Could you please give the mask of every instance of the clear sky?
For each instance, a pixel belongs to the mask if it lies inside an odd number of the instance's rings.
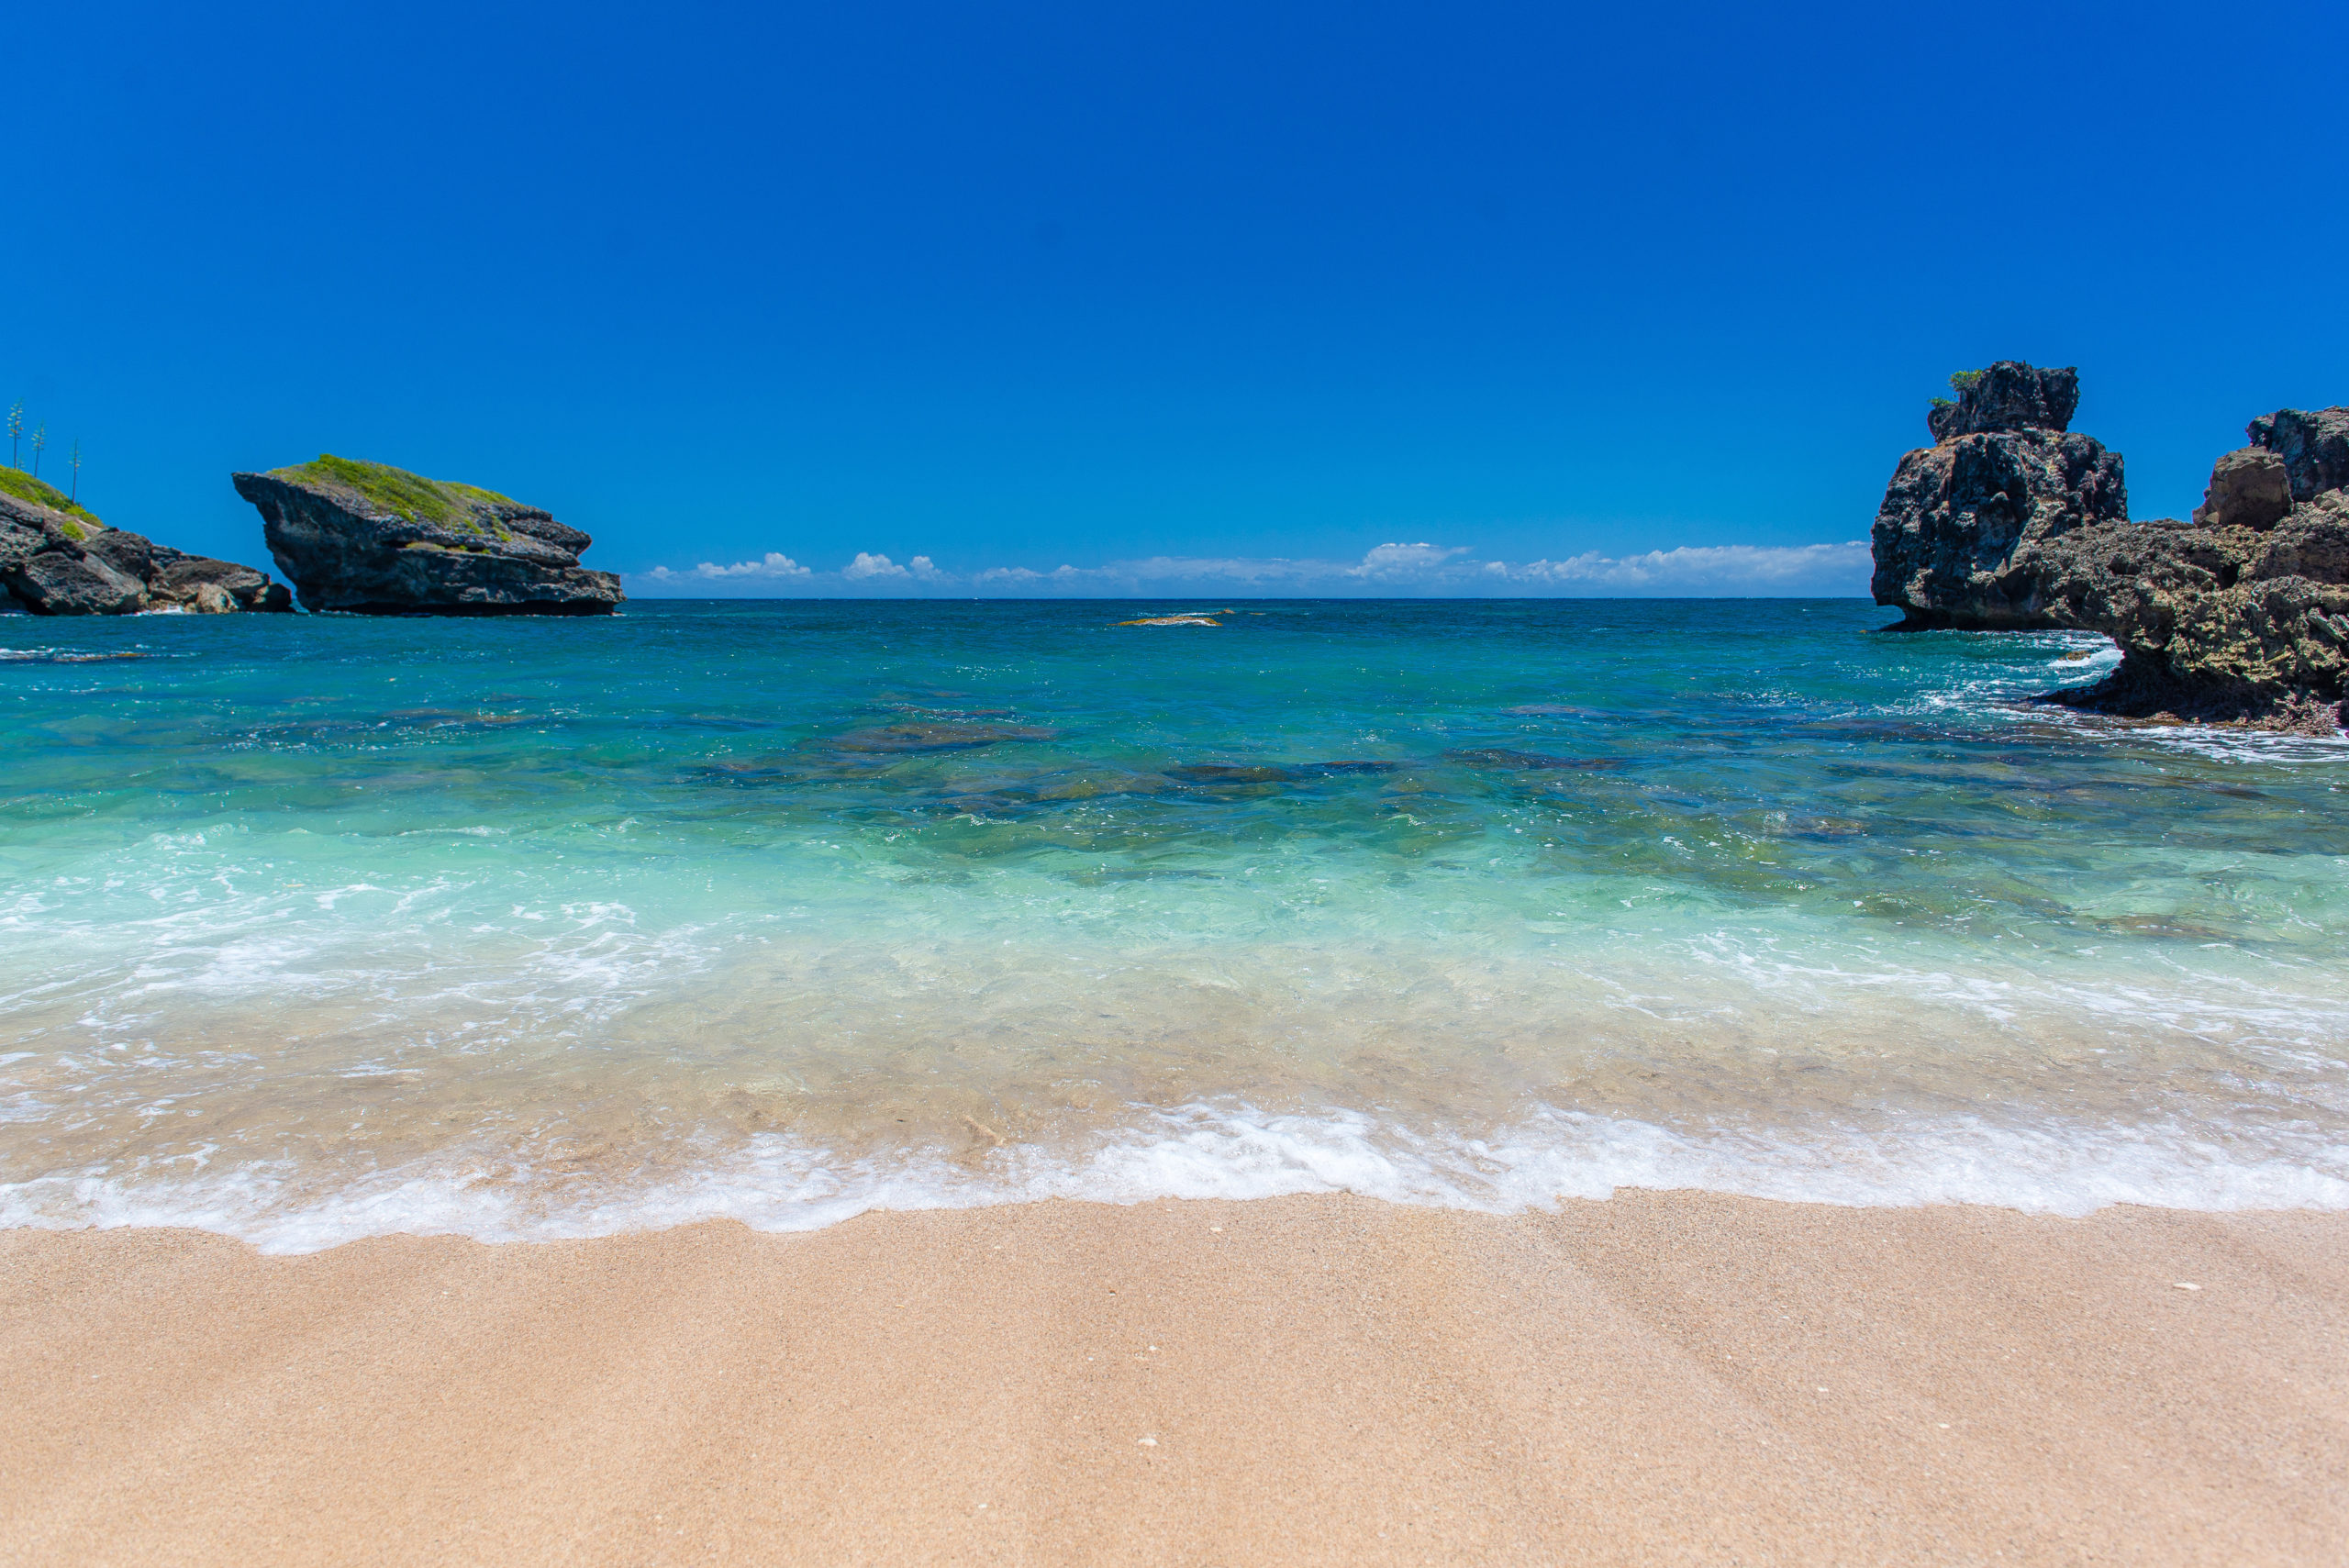
[[[83,498],[109,519],[184,547],[266,564],[257,520],[227,477],[333,451],[491,486],[588,529],[633,592],[1865,592],[1865,534],[1886,479],[1949,372],[2006,356],[2081,367],[2080,428],[2125,453],[2135,515],[2182,515],[2254,413],[2349,402],[2349,212],[2340,175],[2349,6],[1929,6],[1085,5],[152,5],[83,0],[7,13],[9,227],[0,257],[0,393],[50,429],[44,477],[81,441]]]

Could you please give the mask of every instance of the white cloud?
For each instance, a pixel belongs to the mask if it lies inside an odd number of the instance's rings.
[[[779,551],[729,567],[705,563],[690,574],[660,568],[635,580],[638,586],[656,593],[724,580],[742,585],[791,583],[794,592],[845,594],[949,588],[983,594],[1111,596],[1164,593],[1362,596],[1386,593],[1488,596],[1860,595],[1865,592],[1872,560],[1865,540],[1795,546],[1686,546],[1613,558],[1595,552],[1522,562],[1475,559],[1467,547],[1399,542],[1381,543],[1353,562],[1275,557],[1149,557],[1084,567],[1064,563],[1049,572],[1016,565],[987,566],[963,577],[940,570],[929,555],[916,555],[902,566],[885,554],[860,551],[839,573],[812,573]]]
[[[1400,581],[1419,578],[1440,571],[1455,557],[1466,553],[1466,547],[1438,547],[1425,542],[1413,544],[1391,543],[1379,545],[1367,551],[1360,563],[1346,569],[1347,574],[1373,581]]]
[[[701,563],[690,573],[674,572],[664,566],[654,568],[647,576],[653,581],[664,584],[685,583],[698,579],[755,578],[784,579],[810,576],[812,572],[781,552],[769,551],[760,561],[739,562],[726,567],[707,562]]]
[[[1674,589],[1757,590],[1795,583],[1853,576],[1864,584],[1873,563],[1869,545],[1865,541],[1791,547],[1721,546],[1678,548],[1619,558],[1589,552],[1556,562],[1542,560],[1514,568],[1501,562],[1487,563],[1512,581],[1653,592]]]

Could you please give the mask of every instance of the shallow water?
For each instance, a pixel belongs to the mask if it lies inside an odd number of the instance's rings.
[[[726,1214],[772,1228],[820,1224],[874,1206],[1332,1189],[1497,1208],[1658,1184],[1871,1204],[1964,1199],[2073,1213],[2106,1204],[2349,1207],[2348,745],[2102,722],[2021,700],[2110,668],[2099,640],[2069,636],[1877,635],[1887,613],[1851,601],[1245,604],[1211,627],[1116,625],[1197,604],[633,604],[611,620],[393,621],[313,617],[0,621],[0,1223],[196,1223],[288,1251],[388,1229],[571,1236]]]

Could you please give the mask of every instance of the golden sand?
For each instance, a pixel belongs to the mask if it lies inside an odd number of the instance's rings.
[[[1117,1207],[1061,1202],[953,1212],[874,1214],[818,1233],[773,1237],[722,1222],[591,1242],[510,1245],[395,1237],[286,1259],[193,1231],[0,1232],[0,1560],[12,1564],[1886,1562],[2340,1563],[2349,1544],[2349,1215],[2109,1211],[2074,1221],[1971,1207],[1852,1210],[1678,1193],[1633,1195],[1506,1218],[1332,1197]]]

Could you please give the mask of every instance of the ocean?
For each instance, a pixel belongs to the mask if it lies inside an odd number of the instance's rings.
[[[1866,1206],[1964,1201],[2073,1215],[2108,1205],[2349,1208],[2349,744],[2105,720],[2026,700],[2102,674],[2118,655],[2083,635],[1882,634],[1893,613],[1854,600],[1850,601],[631,602],[613,618],[460,620],[259,616],[0,620],[0,1226],[194,1225],[290,1252],[395,1230],[502,1240],[597,1235],[721,1216],[785,1230],[883,1207],[1330,1191],[1499,1211],[1662,1186]],[[1197,611],[1217,625],[1119,625]]]

